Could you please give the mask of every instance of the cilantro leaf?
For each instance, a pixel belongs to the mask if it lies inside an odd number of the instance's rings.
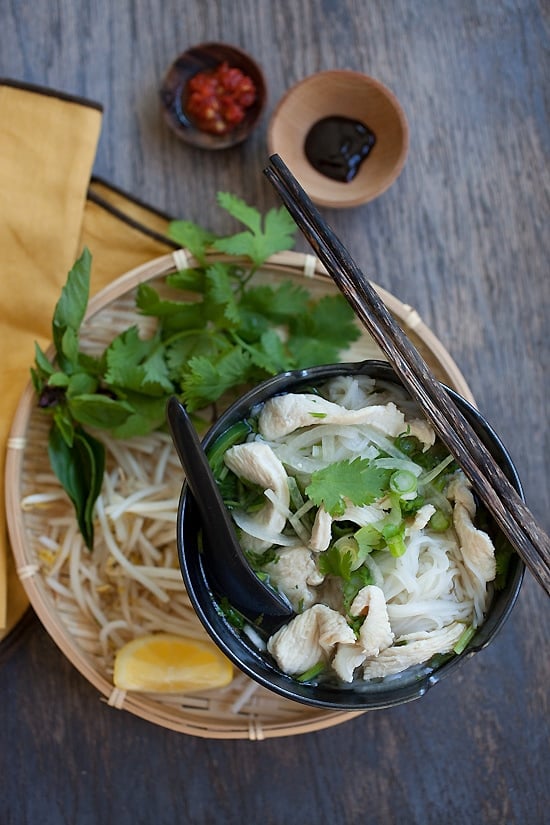
[[[313,473],[309,484],[305,491],[306,495],[319,506],[323,506],[333,517],[342,516],[345,511],[345,498],[358,506],[371,503],[382,496],[387,487],[390,472],[376,467],[367,459],[357,458],[352,461],[345,460],[334,463]]]
[[[235,295],[227,265],[219,262],[208,267],[206,274],[208,286],[207,296],[213,303],[223,306],[223,316],[232,324],[238,325],[240,319],[240,315]]]
[[[215,362],[203,356],[198,356],[191,358],[188,365],[189,371],[182,380],[182,389],[183,399],[189,410],[193,411],[215,401],[233,386],[246,380],[250,364],[250,356],[239,347],[234,347]]]
[[[342,551],[335,545],[331,545],[327,550],[319,554],[318,561],[319,570],[321,574],[338,576],[346,580],[350,578],[353,559],[350,551]]]
[[[237,256],[248,256],[257,267],[269,257],[276,252],[292,248],[296,226],[285,207],[270,210],[265,217],[263,230],[261,215],[255,208],[249,206],[241,199],[227,192],[219,192],[217,202],[235,218],[248,227],[248,231],[241,232],[229,237],[219,238],[214,241],[213,246],[220,251]]]
[[[183,247],[188,249],[200,263],[204,263],[205,257],[208,247],[210,247],[215,239],[215,235],[190,221],[176,220],[169,223],[167,232],[168,236],[178,243]]]
[[[132,410],[124,421],[112,429],[113,436],[120,438],[129,438],[137,436],[144,436],[163,425],[165,420],[166,399],[164,396],[157,398],[144,396],[140,393],[128,392],[125,397],[125,402]]]
[[[158,333],[150,339],[140,339],[137,326],[132,326],[115,338],[108,348],[106,354],[107,362],[106,383],[112,387],[139,391],[146,395],[159,395],[172,392],[174,388],[168,376],[168,368],[163,356],[164,350]]]
[[[200,268],[188,268],[169,275],[166,278],[167,285],[182,290],[197,293],[204,293],[205,289],[205,276],[204,269]]]
[[[197,331],[191,331],[187,334],[177,337],[165,346],[165,354],[169,377],[176,385],[180,380],[189,370],[188,363],[193,356],[201,356],[211,359],[215,359],[224,351],[228,350],[228,343],[225,336],[204,329]]]
[[[306,366],[330,363],[337,361],[341,350],[359,337],[361,333],[356,323],[353,311],[341,295],[324,296],[317,304],[310,302],[307,312],[297,314],[289,319],[289,336],[288,347],[297,363]]]
[[[259,313],[276,323],[289,323],[290,319],[308,315],[310,307],[311,296],[305,288],[286,280],[276,288],[266,285],[248,287],[242,298],[242,305],[249,310]]]
[[[169,300],[161,298],[158,292],[153,287],[148,284],[139,284],[136,296],[136,306],[143,315],[152,316],[159,318],[167,318],[173,316],[177,316],[178,321],[183,325],[187,326],[195,322],[200,324],[204,321],[196,302],[190,302]]]
[[[259,211],[255,208],[248,205],[245,201],[231,193],[225,192],[219,192],[217,195],[217,200],[220,206],[226,210],[231,215],[246,226],[254,234],[258,234],[261,230],[261,216]]]
[[[342,592],[344,608],[347,614],[355,597],[361,588],[374,582],[370,569],[362,564],[354,569],[355,558],[351,550],[342,548],[337,542],[329,547],[326,551],[319,554],[318,563],[320,572],[324,575],[332,575],[342,579]],[[356,620],[355,624],[360,626],[361,622]]]
[[[275,330],[269,329],[261,335],[259,343],[254,347],[250,347],[249,351],[251,356],[252,362],[266,372],[275,375],[279,373],[293,368],[294,362],[289,356],[280,337]]]

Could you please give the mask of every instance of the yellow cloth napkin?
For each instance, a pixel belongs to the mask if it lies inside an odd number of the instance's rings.
[[[0,435],[2,442],[0,469],[0,638],[11,629],[27,606],[26,598],[17,578],[8,544],[4,503],[4,473],[6,442],[19,398],[29,379],[29,369],[34,359],[34,341],[46,348],[51,338],[51,317],[69,269],[85,244],[92,253],[92,293],[96,292],[116,277],[154,257],[165,253],[174,246],[163,234],[169,218],[99,180],[90,180],[101,123],[101,106],[54,92],[9,81],[0,81],[0,245],[2,256],[0,267],[1,335],[3,353],[1,378]]]

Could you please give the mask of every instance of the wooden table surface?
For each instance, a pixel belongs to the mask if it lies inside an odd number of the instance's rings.
[[[322,211],[372,279],[415,308],[452,355],[465,376],[480,407],[508,445],[520,473],[529,506],[546,530],[550,528],[548,487],[549,321],[549,6],[535,0],[417,0],[238,0],[148,1],[60,0],[56,3],[0,0],[0,75],[84,96],[104,104],[104,119],[94,172],[164,211],[225,232],[224,217],[214,203],[217,190],[230,190],[263,209],[278,202],[261,171],[267,157],[266,134],[268,118],[285,89],[314,71],[337,67],[363,70],[390,86],[402,103],[410,123],[410,151],[404,171],[392,188],[372,204],[343,211]],[[528,574],[514,612],[492,645],[417,702],[367,714],[327,730],[261,742],[206,740],[169,731],[100,703],[97,692],[63,656],[35,618],[16,646],[2,652],[0,682],[0,822],[6,825],[78,825],[142,823],[530,823],[548,822],[548,686],[550,679],[547,599]],[[208,40],[222,40],[248,49],[263,64],[269,88],[268,112],[251,140],[234,150],[213,155],[184,148],[166,129],[159,116],[157,90],[166,65],[187,46]]]

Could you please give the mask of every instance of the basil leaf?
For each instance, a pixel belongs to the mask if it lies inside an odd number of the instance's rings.
[[[52,329],[53,339],[60,365],[66,372],[67,365],[75,363],[78,352],[78,332],[86,311],[88,302],[90,282],[91,256],[89,251],[86,247],[69,272],[68,277],[55,308],[52,323]]]
[[[74,423],[65,405],[57,405],[54,409],[53,415],[54,421],[54,425],[58,430],[60,435],[66,443],[68,447],[72,447],[74,439]]]
[[[124,401],[113,399],[105,395],[95,394],[83,394],[68,398],[68,407],[71,414],[76,421],[85,425],[99,428],[110,429],[117,427],[124,423],[133,412],[132,407]]]
[[[93,526],[93,509],[101,488],[105,466],[105,451],[101,443],[81,429],[75,430],[73,444],[69,446],[58,427],[54,424],[50,430],[48,445],[48,453],[51,466],[56,476],[73,504],[79,527],[87,547],[91,550],[93,546],[94,531]]]
[[[69,398],[84,394],[92,394],[96,392],[98,381],[93,376],[85,372],[79,372],[72,375],[68,381],[67,390],[67,397]]]

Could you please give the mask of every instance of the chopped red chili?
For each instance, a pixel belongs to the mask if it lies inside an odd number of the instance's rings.
[[[256,89],[252,79],[239,69],[229,66],[227,62],[223,62],[214,70],[199,72],[188,81],[186,111],[201,130],[220,135],[228,133],[244,119],[247,110],[256,100]]]

